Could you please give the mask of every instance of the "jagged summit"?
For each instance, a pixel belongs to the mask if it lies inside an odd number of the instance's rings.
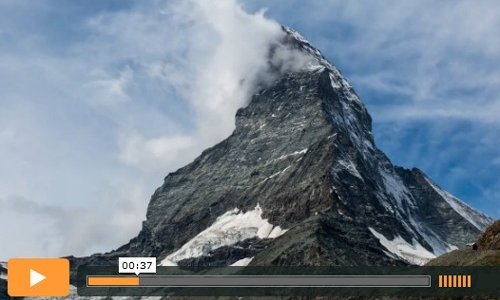
[[[295,31],[284,27],[285,35],[280,45],[292,48],[311,59],[309,63],[299,70],[283,72],[273,83],[256,92],[247,106],[237,111],[235,130],[227,139],[206,150],[191,163],[168,175],[152,196],[141,232],[127,244],[112,252],[74,260],[74,267],[82,263],[109,264],[121,255],[156,256],[166,265],[224,265],[228,264],[281,265],[387,265],[422,264],[434,257],[473,241],[492,220],[445,192],[419,169],[408,170],[394,165],[376,146],[371,131],[371,117],[351,86],[337,69],[326,60],[321,53]]]

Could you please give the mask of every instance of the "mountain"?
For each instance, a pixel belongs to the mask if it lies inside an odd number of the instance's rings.
[[[432,266],[500,266],[500,220],[499,220],[486,229],[486,230],[479,238],[470,249],[463,249],[450,252],[430,261],[427,265]]]
[[[6,299],[10,299],[9,298],[7,295],[7,274],[6,263],[0,262],[0,300]]]
[[[475,241],[492,220],[443,190],[419,169],[407,169],[393,165],[387,156],[376,147],[372,133],[371,118],[355,91],[339,71],[324,58],[321,53],[295,31],[283,27],[284,35],[276,47],[286,47],[309,58],[311,63],[299,70],[278,73],[273,83],[257,90],[248,105],[236,111],[236,129],[227,139],[206,150],[191,163],[165,177],[163,185],[152,195],[140,233],[125,245],[114,251],[83,258],[71,258],[74,266],[85,263],[97,265],[115,263],[118,255],[155,256],[165,265],[227,265],[389,265],[422,264],[437,256]],[[270,65],[274,49],[270,49]]]

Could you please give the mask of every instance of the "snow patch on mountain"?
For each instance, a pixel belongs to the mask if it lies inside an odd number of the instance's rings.
[[[396,201],[398,208],[401,208],[403,202],[414,202],[412,198],[410,193],[398,175],[389,173],[386,169],[380,168],[380,174],[382,177],[383,183],[384,185],[383,190],[389,193],[392,197]]]
[[[382,234],[378,232],[374,229],[370,227],[367,227],[370,231],[388,251],[394,255],[390,257],[402,259],[406,261],[411,264],[418,265],[423,265],[432,259],[436,257],[436,255],[426,249],[419,243],[413,238],[411,244],[406,241],[400,236],[396,235],[393,240],[389,240]]]
[[[3,262],[0,262],[0,279],[8,280],[7,279],[7,272],[6,274],[7,267],[7,263]]]
[[[331,72],[330,71],[329,75],[331,83],[331,85],[333,89],[337,89],[341,88],[341,85],[338,83],[337,82],[335,77],[333,73]]]
[[[244,258],[237,261],[230,265],[233,266],[246,266],[252,261],[254,257],[246,257],[248,258]]]
[[[287,230],[269,223],[267,219],[262,218],[262,210],[259,204],[251,211],[243,212],[236,208],[225,213],[216,219],[213,224],[186,243],[179,249],[166,257],[160,264],[164,266],[176,266],[178,261],[189,258],[193,258],[203,256],[220,247],[233,245],[241,241],[252,238],[257,237],[261,239],[268,238],[276,238],[284,234]]]
[[[351,174],[356,177],[364,181],[362,177],[354,163],[349,159],[338,159],[337,162],[341,169],[345,169],[346,170]],[[338,169],[340,168],[335,168]]]
[[[306,148],[299,151],[297,151],[284,155],[283,155],[277,158],[276,160],[282,160],[292,156],[295,156],[305,154],[307,152],[308,148]]]
[[[374,146],[370,138],[370,134],[366,132],[359,122],[357,108],[349,102],[352,100],[345,100],[345,98],[349,98],[351,96],[345,95],[340,102],[341,108],[339,112],[338,108],[331,107],[327,108],[331,119],[335,125],[344,130],[350,137],[350,139],[364,159],[368,161],[373,150]],[[353,93],[349,91],[345,93]]]
[[[433,250],[432,252],[437,256],[447,253],[454,250],[458,249],[458,247],[454,245],[448,243],[442,240],[432,229],[433,228],[425,227],[421,226],[421,223],[416,221],[413,216],[410,215],[408,218],[411,224],[416,230],[412,231],[417,234],[418,234],[431,246]]]
[[[264,180],[264,181],[268,181],[266,180],[271,179],[282,174],[288,170],[291,166],[288,166],[282,170],[275,173],[271,175],[265,179]]]
[[[483,214],[476,211],[472,208],[454,196],[447,192],[441,189],[430,180],[426,176],[425,179],[430,186],[448,203],[451,207],[455,211],[479,230],[484,231],[493,221],[492,219]]]

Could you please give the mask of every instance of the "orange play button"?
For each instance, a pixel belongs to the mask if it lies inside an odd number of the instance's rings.
[[[10,259],[8,262],[8,294],[12,297],[35,296],[55,296],[61,297],[69,295],[69,261],[66,259],[26,259]]]

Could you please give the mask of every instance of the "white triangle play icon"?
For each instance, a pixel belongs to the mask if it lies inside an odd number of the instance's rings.
[[[37,284],[46,279],[46,276],[43,275],[36,271],[32,269],[30,269],[30,288]]]

